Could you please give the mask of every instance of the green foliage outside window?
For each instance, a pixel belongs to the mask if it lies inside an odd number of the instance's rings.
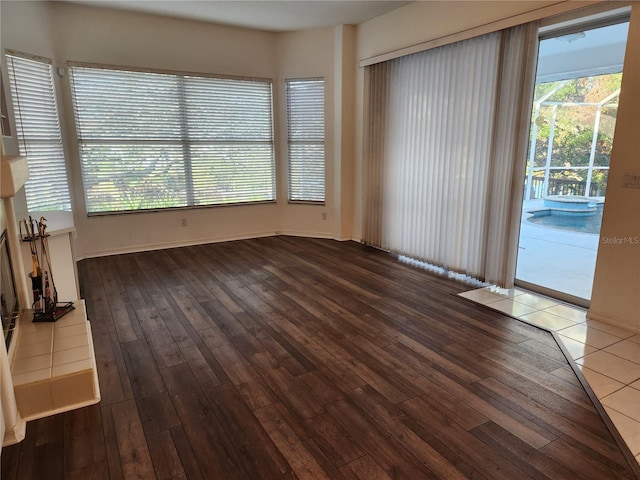
[[[551,158],[551,166],[565,169],[552,170],[550,178],[586,182],[593,138],[596,112],[596,105],[576,105],[586,103],[598,104],[621,88],[622,73],[579,78],[570,80],[544,101],[557,103]],[[599,121],[594,160],[594,167],[609,167],[617,110],[617,96],[610,101],[602,107]],[[554,105],[543,103],[536,118],[534,110],[532,117],[532,128],[534,121],[537,128],[534,159],[534,168],[544,169],[547,157]],[[595,169],[592,173],[592,194],[603,195],[606,188],[608,169]],[[557,87],[561,81],[536,84],[534,99],[540,99]],[[535,170],[534,177],[544,177],[544,170]],[[571,167],[585,167],[581,169],[571,169]]]

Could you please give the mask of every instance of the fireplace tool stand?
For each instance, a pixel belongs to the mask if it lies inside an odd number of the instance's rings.
[[[42,217],[37,221],[30,216],[20,221],[20,236],[22,241],[29,244],[32,263],[32,268],[30,274],[33,296],[32,308],[33,312],[33,322],[53,322],[74,309],[73,302],[58,302],[57,291],[55,285],[49,254],[48,241],[49,234],[46,233],[46,218]]]

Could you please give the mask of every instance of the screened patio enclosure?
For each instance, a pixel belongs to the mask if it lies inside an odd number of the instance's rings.
[[[621,78],[621,74],[605,75],[538,84],[534,103],[525,192],[525,201],[537,199],[552,195],[601,197],[605,195]]]
[[[527,161],[524,201],[539,199],[549,195],[604,197],[605,193],[621,82],[628,23],[622,22],[601,25],[596,28],[574,28],[570,25],[558,25],[541,30],[535,91],[533,100],[529,155]],[[588,26],[596,20],[587,17],[584,21]]]

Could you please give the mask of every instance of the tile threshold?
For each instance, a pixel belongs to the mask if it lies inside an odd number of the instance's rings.
[[[605,407],[604,400],[625,388],[640,388],[640,380],[624,381],[606,374],[607,366],[589,363],[589,369],[620,387],[612,391],[593,387],[582,371],[584,359],[600,352],[608,353],[613,356],[611,347],[621,342],[626,342],[636,334],[616,328],[616,335],[606,332],[608,325],[595,322],[593,327],[588,325],[591,321],[586,319],[586,310],[536,293],[518,288],[508,290],[495,287],[486,287],[462,292],[458,296],[496,311],[551,333],[580,381],[596,407],[609,427],[614,429],[627,446],[632,455],[640,465],[640,451],[632,451],[632,440],[629,436],[628,429],[623,429],[616,426],[606,410],[615,411],[617,418],[626,418],[633,422],[640,422],[640,418],[633,418],[622,412],[609,406]],[[598,338],[599,346],[586,343],[589,330]],[[583,354],[575,350],[579,343],[584,345]],[[627,357],[619,356],[620,363],[631,362]],[[526,301],[518,302],[518,297],[524,295]],[[607,392],[598,396],[595,390]],[[557,328],[552,328],[555,321]],[[567,329],[566,336],[562,334]],[[601,358],[597,355],[591,358]],[[627,438],[622,434],[627,432]],[[593,381],[594,376],[590,375]]]

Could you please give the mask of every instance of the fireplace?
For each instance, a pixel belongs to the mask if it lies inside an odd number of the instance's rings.
[[[20,307],[16,291],[16,285],[7,240],[7,232],[5,229],[0,238],[0,315],[4,340],[7,350],[8,349],[20,310]]]
[[[8,155],[5,146],[5,136],[3,131],[2,154],[0,158],[0,195],[2,202],[0,219],[6,226],[6,232],[2,236],[0,268],[0,290],[2,294],[2,313],[3,343],[12,340],[11,350],[15,350],[20,335],[18,330],[20,322],[13,313],[16,308],[22,313],[29,304],[25,271],[22,259],[17,220],[13,198],[24,185],[28,177],[28,167],[26,158],[15,155]],[[16,399],[8,352],[6,345],[0,345],[0,417],[0,439],[3,445],[10,445],[21,441],[25,437],[26,423],[19,411]]]

